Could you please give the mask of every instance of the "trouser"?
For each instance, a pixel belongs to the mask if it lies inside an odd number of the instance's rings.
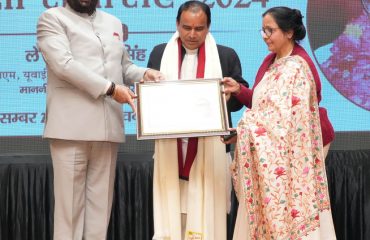
[[[110,217],[112,202],[118,144],[119,143],[103,142],[72,141],[68,140],[50,139],[50,148],[52,157],[54,176],[54,195],[55,199],[54,216],[54,240],[105,240]]]

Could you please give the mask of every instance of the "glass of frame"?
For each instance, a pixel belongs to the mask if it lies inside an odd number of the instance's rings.
[[[168,138],[191,137],[225,135],[229,133],[228,128],[229,125],[228,120],[225,94],[223,94],[223,86],[220,78],[211,79],[177,80],[172,81],[150,82],[136,83],[135,87],[137,96],[137,140]]]

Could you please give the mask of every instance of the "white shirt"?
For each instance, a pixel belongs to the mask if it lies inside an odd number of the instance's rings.
[[[197,68],[198,62],[198,49],[191,50],[186,48],[185,47],[186,53],[182,62],[181,71],[181,80],[189,80],[196,79]],[[188,138],[182,138],[182,146],[183,160],[183,164],[185,164],[188,142]]]
[[[188,80],[195,79],[196,77],[198,62],[198,49],[190,50],[185,48],[186,52],[186,53],[182,62],[181,69],[181,80]],[[187,213],[187,207],[188,187],[188,181],[182,180],[180,179],[180,202],[181,213]],[[188,142],[188,138],[182,138],[182,146],[183,160],[183,164],[185,164]]]

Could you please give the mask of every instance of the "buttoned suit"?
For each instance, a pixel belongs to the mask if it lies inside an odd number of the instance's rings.
[[[46,63],[48,76],[46,113],[44,137],[50,139],[54,173],[55,210],[54,215],[54,240],[63,239],[105,239],[106,232],[109,221],[112,198],[115,166],[118,144],[124,141],[123,114],[122,105],[105,94],[111,82],[128,85],[142,78],[147,69],[138,67],[132,63],[122,41],[123,37],[122,25],[119,19],[105,12],[98,10],[91,16],[79,13],[67,6],[48,9],[40,16],[37,27],[37,43]]]

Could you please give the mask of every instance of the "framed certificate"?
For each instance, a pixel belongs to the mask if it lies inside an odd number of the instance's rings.
[[[141,140],[146,139],[189,137],[203,136],[224,135],[229,133],[228,128],[229,124],[227,114],[225,94],[222,93],[223,87],[221,84],[221,79],[202,79],[153,82],[136,83],[135,87],[137,96],[137,139]]]

